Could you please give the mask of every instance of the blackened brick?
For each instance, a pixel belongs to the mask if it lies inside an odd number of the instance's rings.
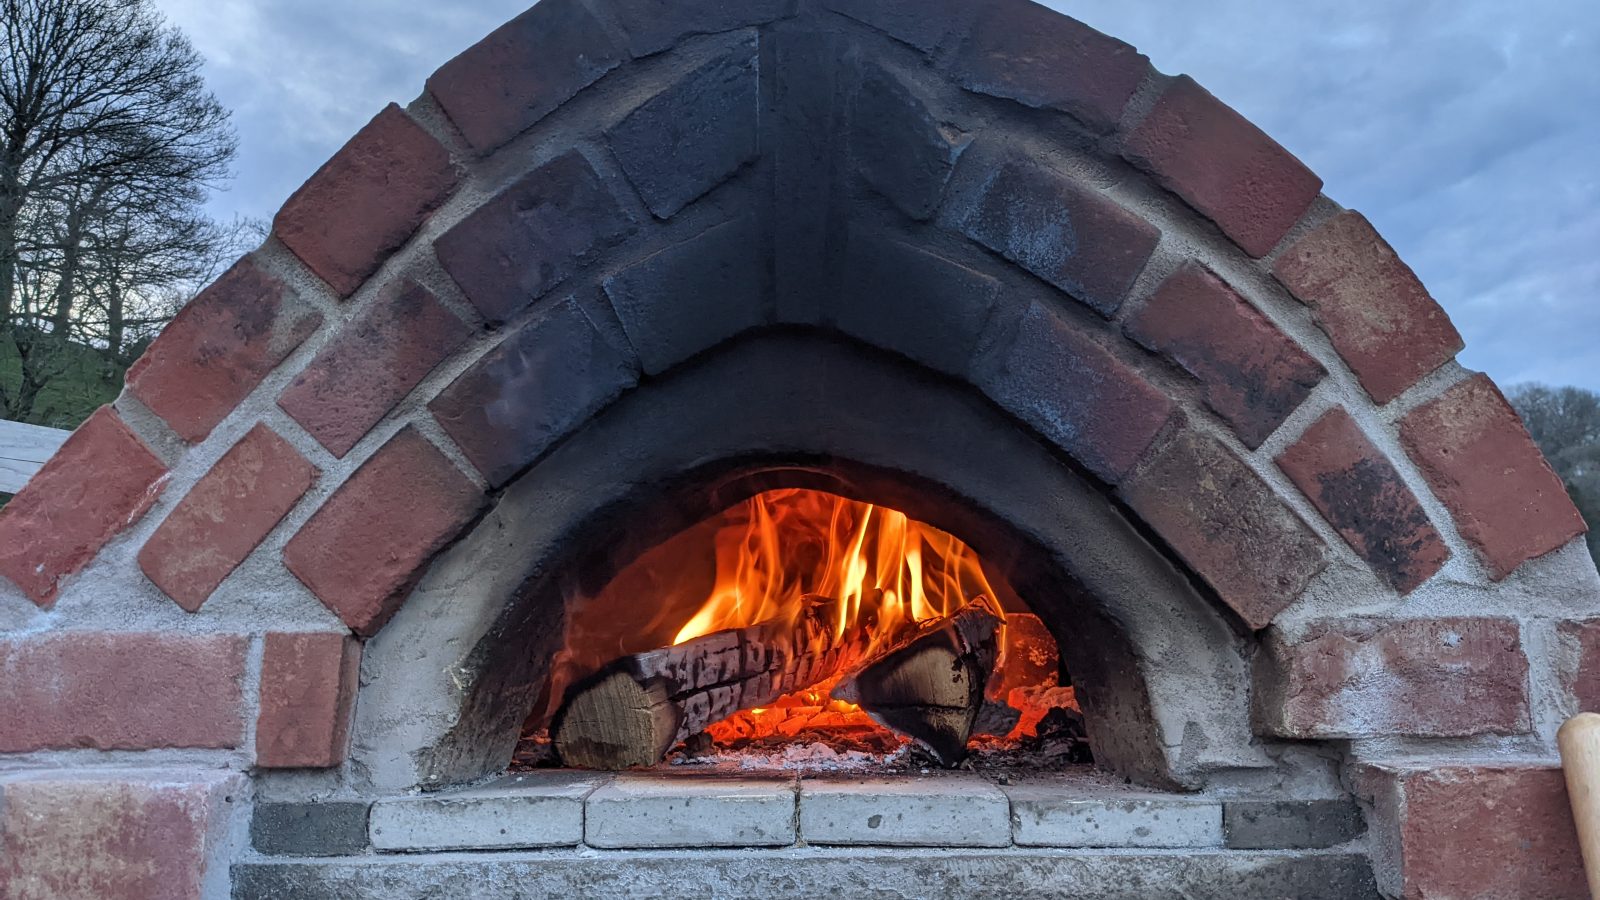
[[[629,50],[637,58],[667,50],[689,35],[717,33],[770,22],[793,14],[796,0],[609,0],[609,4],[626,36]]]
[[[869,65],[853,98],[850,119],[850,144],[855,164],[864,179],[913,219],[927,220],[938,207],[956,161],[967,142],[966,138],[954,139],[948,135],[930,109],[926,98],[895,74],[877,65]]]

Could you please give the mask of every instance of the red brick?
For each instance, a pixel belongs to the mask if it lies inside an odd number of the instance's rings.
[[[1375,864],[1384,894],[1412,900],[1580,900],[1589,896],[1562,770],[1556,765],[1487,763],[1480,765],[1367,765],[1356,768],[1357,792],[1371,798],[1378,814],[1373,823]]]
[[[289,199],[274,219],[274,234],[342,297],[350,296],[408,239],[454,188],[459,178],[445,148],[392,102],[360,131]]]
[[[1308,428],[1298,441],[1278,456],[1276,462],[1353,549],[1394,589],[1407,594],[1438,571],[1451,554],[1415,497],[1387,457],[1370,440],[1347,412],[1335,407]]]
[[[1299,739],[1401,736],[1451,737],[1484,734],[1519,734],[1529,731],[1528,664],[1515,620],[1495,618],[1442,618],[1397,620],[1363,619],[1313,622],[1295,641],[1274,633],[1255,669],[1258,724],[1268,734]]]
[[[201,478],[144,545],[137,557],[141,568],[152,581],[187,611],[196,612],[228,575],[252,552],[314,482],[318,471],[291,446],[266,425],[258,424]]]
[[[200,900],[212,866],[226,866],[219,852],[226,846],[229,821],[243,787],[243,778],[234,773],[195,771],[43,772],[12,777],[0,785],[0,897],[17,900]]]
[[[627,38],[629,51],[636,58],[654,54],[670,48],[689,35],[723,32],[785,18],[794,13],[795,0],[655,0],[609,0],[609,4]]]
[[[1105,197],[1056,172],[1026,161],[1005,161],[988,169],[989,174],[957,226],[968,236],[1107,316],[1115,312],[1156,246],[1160,235],[1154,226]]]
[[[1202,384],[1206,405],[1229,423],[1244,444],[1254,450],[1296,409],[1326,374],[1322,366],[1215,275],[1198,264],[1188,263],[1159,286],[1148,302],[1128,319],[1124,328],[1135,341],[1174,360]]]
[[[1220,443],[1185,426],[1151,455],[1149,460],[1120,488],[1124,500],[1216,593],[1251,629],[1262,629],[1302,594],[1311,578],[1325,566],[1325,547],[1292,510],[1285,506],[1264,481]]]
[[[1575,646],[1576,665],[1562,670],[1563,686],[1579,711],[1600,711],[1600,618],[1561,622],[1559,632],[1564,640]]]
[[[185,306],[128,372],[127,390],[167,422],[189,444],[201,441],[280,363],[321,325],[322,315],[288,291],[280,281],[260,270],[248,257],[240,261]]]
[[[261,677],[260,708],[256,732],[256,765],[262,768],[327,768],[339,766],[345,758],[351,713],[356,695],[362,645],[346,633],[269,633],[265,639]]]
[[[1030,0],[994,0],[975,20],[970,35],[950,65],[961,84],[974,92],[1010,99],[1032,107],[1065,111],[1098,132],[1110,132],[1117,124],[1123,110],[1149,70],[1148,59],[1131,46]]]
[[[1070,454],[1097,477],[1114,485],[1132,467],[1174,412],[1173,402],[1104,348],[1080,334],[1055,313],[1035,301],[1021,315],[1014,340],[996,372],[979,377],[979,386],[997,403]]]
[[[123,422],[109,405],[94,412],[67,440],[57,452],[0,511],[0,574],[12,580],[40,607],[54,603],[62,579],[81,570],[115,536],[140,519],[159,496],[165,484],[167,468]]]
[[[422,286],[408,279],[387,285],[372,304],[347,324],[281,395],[277,403],[334,455],[342,458],[440,363],[464,343],[473,330]]]
[[[1257,258],[1268,254],[1306,212],[1321,190],[1322,180],[1267,135],[1185,75],[1173,80],[1150,112],[1127,139],[1124,154],[1137,165],[1152,172],[1159,182],[1207,217],[1247,253]]]
[[[1489,567],[1494,580],[1502,579],[1526,561],[1566,545],[1586,531],[1586,525],[1559,478],[1550,467],[1507,402],[1489,378],[1481,374],[1453,386],[1442,395],[1407,414],[1400,423],[1402,441],[1435,492],[1455,516],[1456,526]]]
[[[430,404],[430,411],[491,485],[497,488],[510,480],[556,442],[638,382],[638,364],[618,351],[595,327],[574,300],[567,299],[522,328],[464,372]]]
[[[381,448],[349,478],[287,544],[282,557],[290,571],[351,628],[366,637],[377,632],[398,607],[434,555],[452,541],[477,516],[485,501],[481,491],[415,429],[408,426]]]
[[[615,246],[635,229],[633,223],[588,161],[578,152],[569,152],[539,167],[465,218],[435,242],[439,261],[491,325],[501,324],[593,261],[601,251]]]
[[[428,80],[427,88],[472,147],[485,154],[520,134],[620,63],[623,56],[596,18],[577,0],[544,0],[529,9],[438,69]]]
[[[243,675],[245,639],[234,635],[182,635],[66,631],[0,641],[0,751],[25,752],[48,749],[140,750],[162,748],[231,748],[237,746],[242,732],[240,681]]]
[[[1273,273],[1312,312],[1315,320],[1374,401],[1385,404],[1454,357],[1465,345],[1452,323],[1411,270],[1359,212],[1343,212],[1296,241],[1275,261]]]

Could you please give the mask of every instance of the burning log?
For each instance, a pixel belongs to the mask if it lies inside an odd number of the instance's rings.
[[[555,748],[564,765],[610,770],[659,763],[670,748],[739,710],[768,705],[782,696],[832,678],[856,665],[864,651],[859,634],[836,644],[827,612],[837,603],[826,598],[808,597],[796,622],[773,620],[745,627],[714,632],[677,645],[619,658],[572,689],[550,728]]]
[[[967,743],[985,703],[985,686],[993,671],[997,654],[997,630],[1001,620],[982,596],[948,617],[923,622],[916,631],[886,648],[844,679],[831,691],[834,698],[857,704],[878,722],[925,745],[943,765],[954,766],[965,757]]]

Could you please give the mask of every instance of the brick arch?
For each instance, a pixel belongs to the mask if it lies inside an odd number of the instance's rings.
[[[252,751],[228,711],[184,746],[234,748],[262,767],[339,764],[356,650],[341,634],[376,635],[439,552],[457,540],[521,473],[616,400],[751,335],[790,330],[827,333],[895,355],[984,399],[1097,483],[1262,649],[1256,664],[1257,733],[1269,738],[1452,737],[1515,733],[1548,750],[1550,723],[1581,698],[1571,648],[1531,659],[1529,648],[1588,646],[1600,585],[1575,541],[1585,526],[1497,388],[1453,362],[1462,341],[1439,306],[1365,219],[1320,195],[1321,181],[1288,152],[1188,78],[1161,75],[1132,47],[1024,0],[755,0],[745,3],[544,0],[441,68],[410,107],[387,106],[285,204],[269,239],[194,300],[132,369],[122,398],[94,415],[0,517],[0,573],[20,590],[0,597],[24,628],[104,629],[113,643],[167,630],[213,642],[222,682],[255,679],[263,699]],[[1401,694],[1350,689],[1349,671],[1399,672]],[[1470,702],[1448,702],[1442,672],[1471,672]],[[318,727],[286,731],[272,717],[277,697]],[[165,746],[157,736],[90,736],[89,746]],[[1528,678],[1561,681],[1560,701],[1530,697]],[[83,742],[42,730],[29,746],[44,750]],[[261,648],[260,674],[247,674],[239,640]]]

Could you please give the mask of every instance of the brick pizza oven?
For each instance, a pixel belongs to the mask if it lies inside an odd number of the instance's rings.
[[[1567,715],[1600,706],[1600,580],[1580,538],[1586,526],[1494,383],[1454,362],[1463,342],[1445,314],[1364,217],[1321,195],[1318,176],[1191,79],[1158,74],[1134,48],[1024,0],[544,0],[438,70],[412,105],[386,107],[287,202],[266,242],[198,295],[132,369],[121,398],[92,415],[0,517],[0,893],[9,898],[745,895],[1190,897],[1584,897],[1584,881],[1552,739]],[[968,547],[1007,599],[1007,622],[1038,617],[1095,763],[945,770],[926,762],[843,771],[663,763],[622,772],[522,766],[538,711],[555,707],[578,621],[596,622],[615,653],[650,650],[649,628],[681,626],[646,589],[582,619],[642,559],[717,516],[799,491],[886,511]]]

